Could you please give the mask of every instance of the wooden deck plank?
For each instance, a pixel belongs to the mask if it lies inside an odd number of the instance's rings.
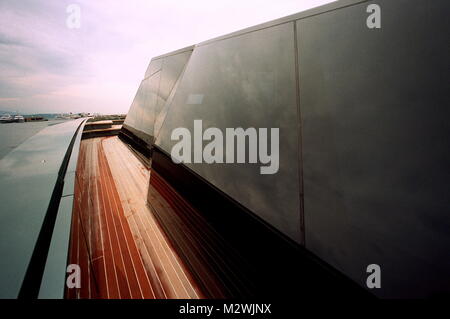
[[[158,269],[158,276],[164,290],[164,295],[169,298],[198,298],[200,294],[191,277],[187,274],[187,270],[182,264],[181,260],[175,254],[167,239],[146,203],[149,177],[149,172],[136,157],[130,157],[125,155],[130,152],[127,147],[117,138],[109,138],[103,140],[104,147],[116,184],[124,206],[130,213],[126,215],[130,225],[135,225],[136,235],[139,235],[142,240],[141,251],[144,256],[148,254],[153,262],[154,267]]]
[[[153,294],[150,285],[148,278],[145,271],[132,234],[127,224],[119,196],[115,187],[115,185],[104,154],[101,150],[103,165],[105,177],[108,181],[109,193],[112,199],[115,214],[113,215],[115,220],[123,257],[126,265],[127,276],[129,284],[131,296],[133,298],[141,298],[148,297]]]
[[[134,218],[128,220],[133,233],[139,235],[135,235],[135,239],[136,243],[139,248],[145,266],[149,277],[151,281],[153,289],[157,298],[168,298],[163,288],[157,271],[153,260],[148,251],[148,246],[143,242],[147,239],[144,239],[145,233],[141,233],[136,222]],[[123,187],[119,187],[119,193],[121,193],[121,203],[126,211],[125,216],[129,216],[134,214],[133,208],[130,206],[130,202],[138,200],[137,199],[140,194],[136,194],[132,197],[128,197],[128,193],[124,195]],[[119,169],[112,169],[115,174],[122,172],[123,168],[117,167],[115,167]],[[120,176],[125,180],[133,180],[132,176]],[[110,164],[116,162],[108,156],[108,160]],[[111,165],[114,168],[115,166]]]
[[[81,277],[82,289],[66,289],[66,298],[199,298],[203,296],[193,278],[173,249],[146,202],[149,180],[149,172],[136,157],[132,151],[116,137],[87,139],[81,142],[76,178],[69,262],[80,265],[82,273]]]

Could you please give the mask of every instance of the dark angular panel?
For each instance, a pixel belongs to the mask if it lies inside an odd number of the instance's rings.
[[[137,91],[132,103],[130,107],[130,109],[124,122],[124,124],[130,127],[137,129],[141,126],[141,122],[143,110],[143,104],[145,103],[144,90],[144,81],[142,81]]]
[[[155,139],[157,138],[160,132],[162,126],[169,110],[172,103],[174,97],[177,91],[178,86],[182,79],[185,69],[184,67],[181,73],[171,91],[167,99],[155,119],[154,128]]]
[[[154,124],[154,136],[158,136],[160,125],[156,126],[156,122],[161,123],[164,121],[167,111],[160,112],[164,109],[168,109],[165,106],[167,101],[186,65],[192,53],[192,49],[178,54],[169,56],[164,58],[161,77],[161,82],[160,80],[155,109]]]
[[[153,129],[155,109],[157,98],[157,93],[161,76],[161,72],[159,71],[149,77],[143,80],[137,92],[126,118],[124,122],[122,133],[144,145],[151,145],[153,142]]]
[[[158,118],[160,123],[164,120],[165,112],[159,117],[158,117],[188,60],[192,51],[188,50],[172,55],[168,55],[151,61],[146,73],[146,78],[142,81],[131,106],[124,123],[124,128],[121,133],[126,136],[128,141],[134,145],[141,151],[147,153],[153,143],[155,134],[154,129],[155,122]]]
[[[159,87],[161,80],[161,76],[162,72],[160,71],[151,76],[151,77],[144,80],[144,84],[143,91],[144,89],[145,100],[143,106],[143,112],[141,118],[141,124],[136,128],[140,131],[145,133],[150,138],[144,141],[148,144],[153,144],[154,133],[153,131],[154,127],[155,109],[157,104],[158,98],[158,93]]]
[[[166,101],[175,84],[186,64],[189,58],[193,51],[188,51],[182,53],[164,58],[162,69],[162,74],[161,81],[159,87],[158,94],[160,98],[164,101]],[[162,107],[161,103],[159,109]],[[157,113],[159,112],[157,107]]]
[[[299,48],[300,98],[302,119],[303,145],[306,247],[365,287],[367,278],[366,267],[370,264],[380,264],[382,273],[381,289],[372,290],[380,296],[397,297],[421,297],[449,291],[450,245],[449,191],[450,187],[449,109],[448,88],[449,79],[448,36],[448,1],[380,1],[382,29],[368,29],[366,25],[368,2],[297,21]]]
[[[297,242],[301,243],[298,167],[297,111],[296,98],[294,30],[293,22],[196,47],[191,57],[171,102],[166,118],[156,141],[157,145],[169,153],[175,142],[171,140],[172,130],[179,127],[188,128],[192,133],[194,120],[203,120],[204,129],[215,126],[225,132],[226,128],[248,127],[263,128],[280,128],[280,165],[278,173],[271,175],[260,175],[260,164],[186,164],[195,172],[284,233]]]

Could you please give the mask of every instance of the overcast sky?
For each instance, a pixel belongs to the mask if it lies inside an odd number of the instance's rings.
[[[47,112],[79,112],[126,113],[130,105],[151,57],[155,56],[250,26],[288,15],[330,2],[330,0],[176,0],[103,0],[99,1],[31,0],[0,0],[0,110],[15,111],[24,113]],[[66,10],[70,4],[78,4],[81,9],[80,29],[68,29],[66,22],[69,15]]]

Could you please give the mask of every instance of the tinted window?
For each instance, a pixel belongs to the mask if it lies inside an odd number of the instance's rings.
[[[449,137],[448,56],[443,47],[448,40],[445,24],[448,19],[438,6],[425,1],[376,1],[382,7],[382,29],[370,29],[366,27],[367,3],[300,20],[298,26],[301,113],[303,122],[303,146],[306,246],[320,257],[337,267],[366,287],[366,267],[373,263],[380,264],[382,272],[382,289],[373,289],[375,293],[386,296],[409,296],[416,297],[449,285],[450,257],[448,253],[450,245],[449,190]]]
[[[195,48],[169,107],[168,112],[156,143],[169,154],[174,143],[170,138],[172,130],[178,127],[186,127],[193,133],[193,120],[202,119],[204,128],[216,127],[225,132],[225,128],[249,127],[262,128],[280,128],[280,167],[278,173],[273,175],[260,175],[260,164],[189,164],[188,166],[208,181],[298,242],[300,242],[300,222],[298,172],[298,152],[294,33],[293,22],[203,45]]]

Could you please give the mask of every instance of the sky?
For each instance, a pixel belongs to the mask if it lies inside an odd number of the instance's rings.
[[[126,113],[130,105],[152,57],[156,56],[254,25],[292,14],[327,3],[332,0],[126,0],[77,1],[55,0],[0,0],[0,110],[29,114],[34,113],[53,113],[84,112],[108,114]],[[66,12],[71,4],[76,4],[80,10],[79,28],[70,28],[74,11]]]

